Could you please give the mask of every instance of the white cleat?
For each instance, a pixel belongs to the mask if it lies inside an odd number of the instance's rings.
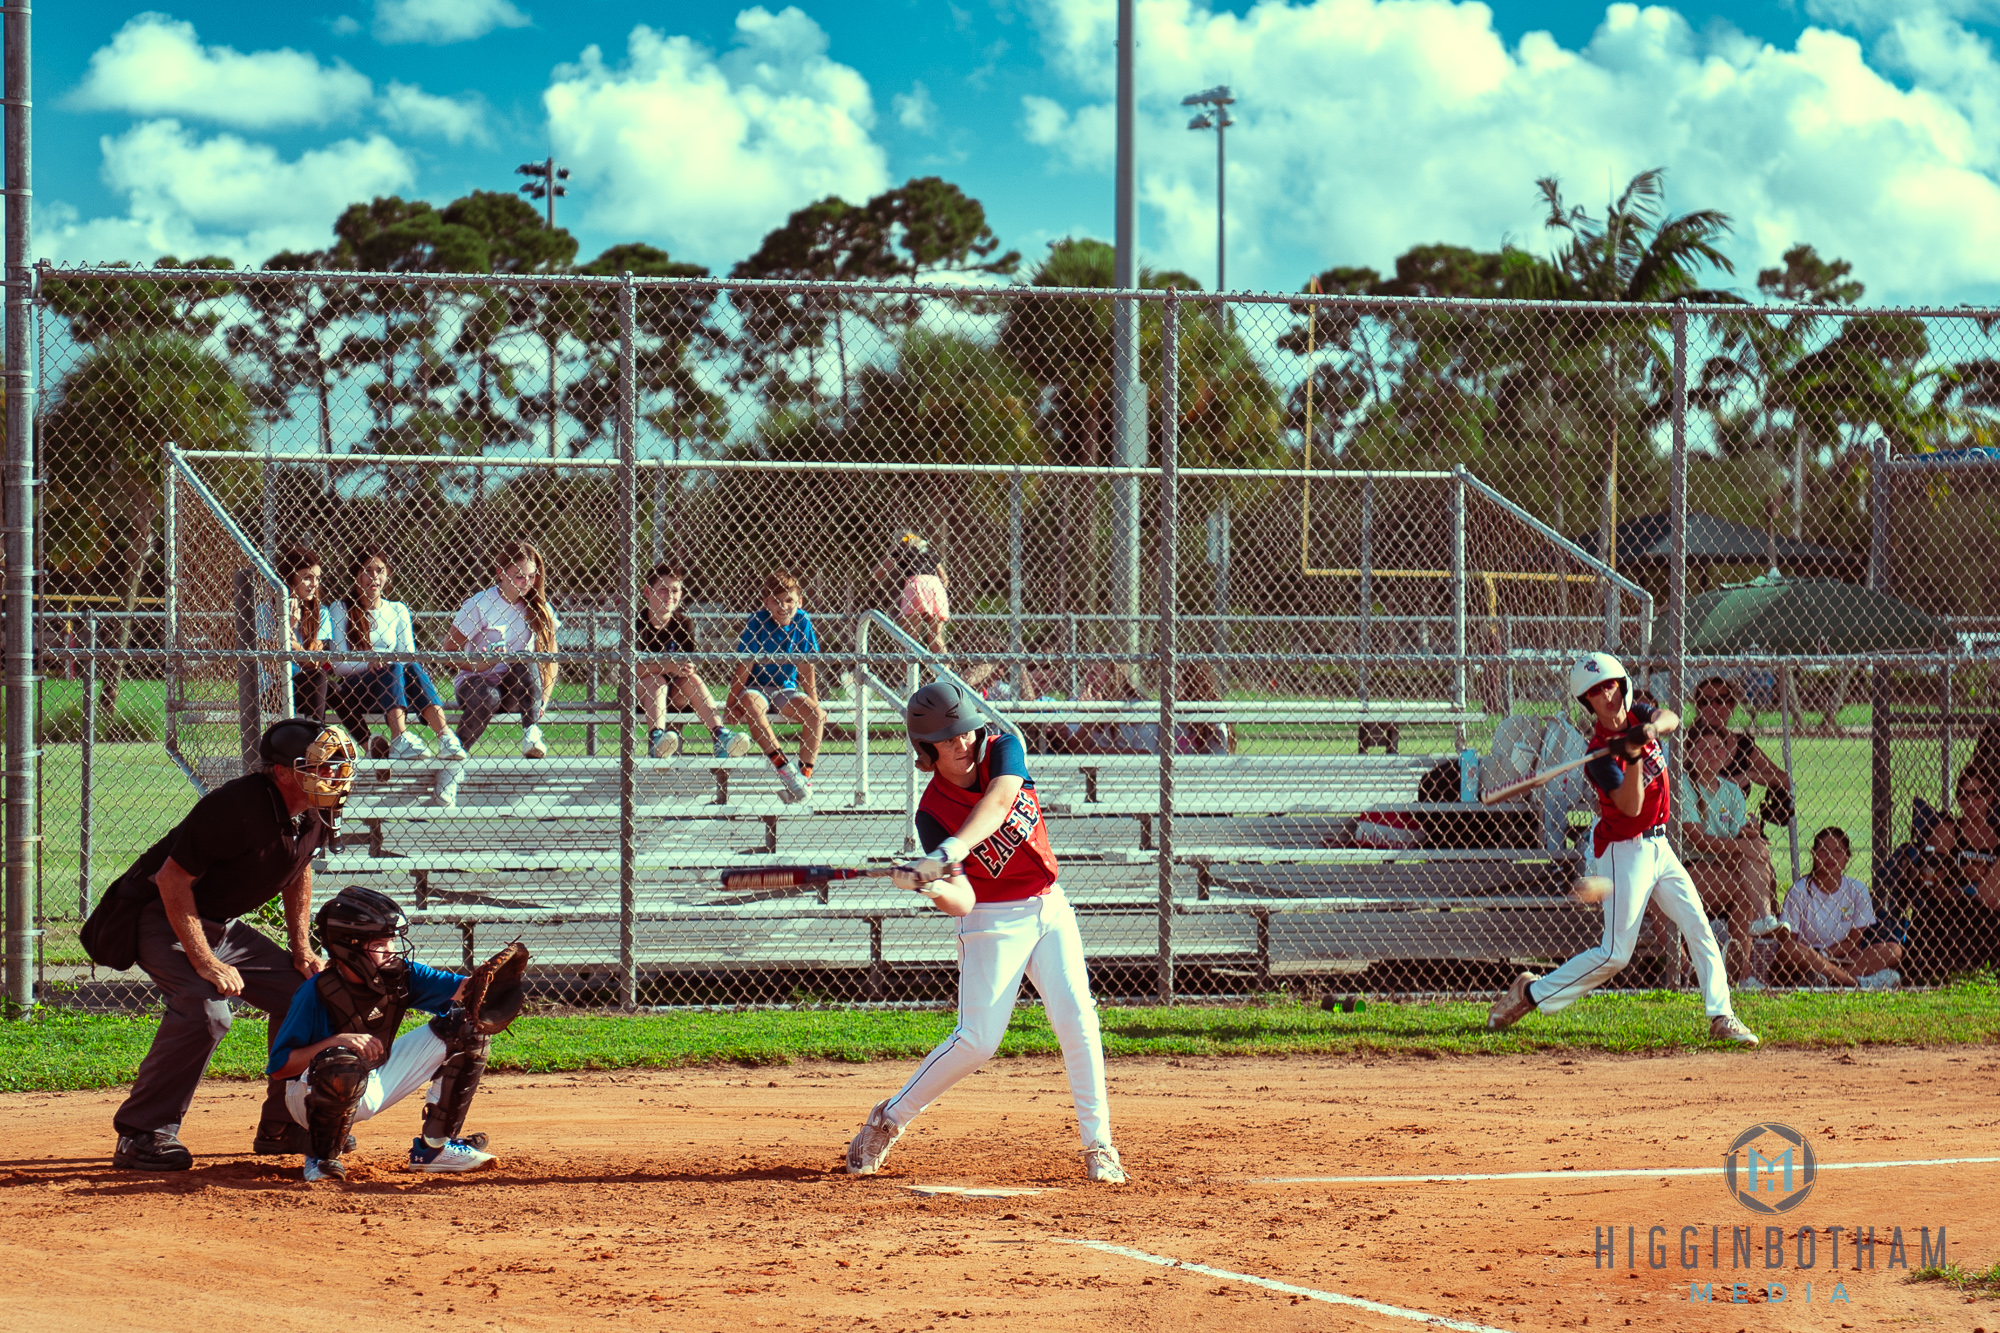
[[[408,1169],[425,1172],[454,1173],[474,1170],[495,1160],[494,1155],[480,1150],[464,1139],[452,1138],[440,1147],[430,1147],[421,1136],[413,1139]]]
[[[1524,971],[1518,975],[1507,991],[1497,998],[1490,1007],[1486,1026],[1488,1030],[1499,1031],[1510,1027],[1536,1008],[1535,1002],[1529,997],[1528,987],[1532,981],[1540,979]]]
[[[1095,1145],[1083,1151],[1086,1176],[1089,1181],[1113,1184],[1125,1184],[1128,1180],[1116,1149],[1108,1145]]]
[[[1715,1016],[1711,1021],[1710,1034],[1712,1040],[1727,1041],[1741,1045],[1753,1047],[1759,1044],[1759,1038],[1733,1015]]]
[[[890,1122],[886,1115],[887,1099],[872,1108],[864,1124],[849,1145],[846,1161],[846,1172],[855,1175],[871,1175],[878,1172],[889,1151],[902,1134],[902,1129]]]

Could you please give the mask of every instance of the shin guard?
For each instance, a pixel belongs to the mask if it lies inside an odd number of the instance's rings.
[[[427,1105],[422,1135],[428,1139],[449,1139],[460,1136],[472,1101],[487,1066],[491,1044],[490,1036],[466,1032],[468,1025],[441,1018],[432,1020],[431,1028],[445,1043],[448,1054],[436,1073],[436,1097]]]
[[[366,1089],[369,1072],[365,1062],[354,1052],[344,1047],[329,1047],[314,1058],[310,1065],[305,1103],[307,1119],[307,1156],[324,1160],[337,1159],[341,1155],[359,1104]]]

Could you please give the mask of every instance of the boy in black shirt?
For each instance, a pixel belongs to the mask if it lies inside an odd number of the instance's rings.
[[[717,758],[741,757],[751,746],[750,736],[723,726],[709,691],[689,662],[641,663],[638,672],[639,693],[650,730],[647,752],[654,758],[669,758],[679,750],[679,734],[663,726],[668,703],[691,709],[714,736],[713,756]],[[643,590],[643,607],[635,623],[635,645],[640,654],[691,654],[696,650],[693,622],[683,607],[684,579],[679,568],[664,563],[653,569]]]

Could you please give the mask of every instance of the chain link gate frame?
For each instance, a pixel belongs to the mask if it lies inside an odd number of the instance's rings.
[[[546,993],[608,1003],[936,1003],[948,1000],[948,962],[916,908],[823,885],[800,900],[729,901],[711,886],[719,864],[881,860],[907,847],[916,774],[899,765],[894,801],[871,789],[869,742],[902,742],[875,722],[925,673],[977,673],[1003,723],[1028,737],[1104,995],[1231,1000],[1266,989],[1482,994],[1514,962],[1555,958],[1595,936],[1593,916],[1567,902],[1569,810],[1519,812],[1514,832],[1485,828],[1441,770],[1484,741],[1487,776],[1554,732],[1549,679],[1579,647],[1622,649],[1642,681],[1674,701],[1716,674],[1775,679],[1783,768],[1819,742],[1796,735],[1798,679],[1865,675],[1885,717],[1910,676],[1936,680],[1935,700],[1869,732],[1868,852],[1923,821],[1890,801],[1899,775],[1933,761],[1947,794],[1960,782],[1955,747],[1988,723],[1975,628],[1895,651],[1687,652],[1688,571],[1733,566],[1689,546],[1689,522],[1712,477],[1781,437],[1793,446],[1794,534],[1760,553],[1803,569],[1805,493],[1857,448],[1868,453],[1868,587],[1883,593],[1923,550],[1923,529],[1894,528],[1890,488],[1913,477],[1935,515],[1985,475],[1981,355],[1959,355],[1950,379],[1891,345],[1917,325],[1984,354],[1992,319],[1963,312],[1727,311],[1738,323],[1809,325],[1794,362],[1852,343],[1890,346],[1878,361],[1932,377],[1927,420],[1859,433],[1851,419],[1808,461],[1806,420],[1855,387],[1780,375],[1773,353],[1712,312],[1660,307],[804,284],[43,269],[43,345],[61,386],[124,338],[145,344],[133,359],[197,385],[219,364],[251,388],[264,448],[159,448],[165,542],[160,646],[128,646],[138,619],[132,579],[109,648],[100,610],[43,657],[82,677],[75,814],[79,907],[137,850],[97,814],[101,676],[123,668],[164,671],[161,749],[190,778],[239,764],[249,718],[281,713],[294,666],[366,666],[369,655],[283,650],[269,634],[293,618],[276,548],[393,532],[400,502],[433,530],[480,517],[469,548],[513,523],[557,544],[550,571],[585,571],[558,606],[568,641],[508,662],[577,674],[548,761],[473,759],[494,789],[455,812],[418,806],[428,772],[384,761],[363,855],[338,850],[324,872],[410,879],[427,949],[470,956],[482,927],[541,930]],[[845,680],[811,815],[792,815],[758,759],[653,761],[634,723],[644,666],[628,627],[645,547],[717,585],[692,664],[715,685],[744,663],[727,630],[755,602],[750,554],[797,566]],[[986,570],[943,662],[910,634],[925,623],[862,604],[866,560],[905,522],[935,526],[945,564]],[[1098,353],[1115,299],[1140,303],[1154,467],[1107,466]],[[85,473],[58,448],[53,528],[81,585],[115,567],[75,537],[119,490],[118,467]],[[1618,501],[1635,477],[1665,484],[1669,553],[1636,579],[1620,572]],[[433,632],[483,556],[421,545],[398,579]],[[266,590],[227,649],[195,642],[220,555]],[[1565,508],[1596,432],[1609,438],[1595,540],[1566,537]],[[134,997],[45,951],[44,994],[100,1004]],[[189,693],[187,681],[238,678],[236,715]],[[61,438],[76,397],[51,389],[43,416]],[[1797,819],[1766,859],[1798,876]],[[1747,427],[1729,396],[1760,375],[1763,390]],[[568,423],[568,458],[520,454]],[[157,773],[142,794],[156,823],[175,812]],[[455,657],[424,645],[406,657],[442,676]],[[1151,493],[1121,529],[1120,487]],[[1424,761],[1396,753],[1405,736],[1437,746]],[[596,753],[604,725],[620,737],[615,765]],[[530,356],[494,352],[554,328]],[[1125,571],[1151,567],[1151,608]],[[1277,534],[1294,513],[1297,570]],[[1312,485],[1336,489],[1333,510],[1314,511]],[[1309,467],[1316,444],[1348,467]],[[45,885],[41,925],[63,925]],[[560,370],[534,386],[539,352]]]

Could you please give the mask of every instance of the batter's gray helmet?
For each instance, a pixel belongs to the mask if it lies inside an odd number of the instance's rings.
[[[969,690],[953,681],[937,681],[923,686],[911,696],[905,711],[906,729],[911,740],[919,744],[936,744],[985,727],[987,720],[979,698]]]

